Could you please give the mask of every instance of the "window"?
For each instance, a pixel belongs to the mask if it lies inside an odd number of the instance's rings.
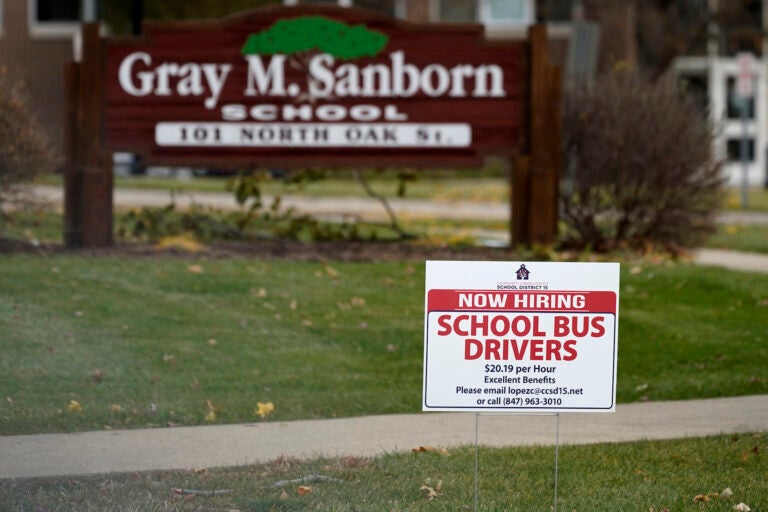
[[[728,161],[733,162],[739,162],[742,160],[741,151],[741,139],[732,139],[734,138],[726,140],[727,156]],[[752,138],[748,138],[746,146],[746,160],[749,162],[754,162],[755,158],[755,140]]]
[[[706,75],[702,74],[681,75],[679,78],[679,84],[680,92],[692,100],[695,106],[699,109],[702,114],[707,114],[709,107],[709,96],[708,79]]]
[[[524,26],[534,23],[534,11],[533,0],[479,0],[479,18],[487,25]]]
[[[490,27],[521,27],[533,23],[534,17],[534,0],[439,0],[437,17],[438,21],[460,23],[481,22]]]
[[[728,119],[740,119],[742,114],[742,109],[746,104],[746,115],[747,119],[755,119],[755,97],[754,95],[748,98],[744,98],[737,94],[736,87],[736,77],[728,77],[726,83],[727,105],[726,114]],[[753,84],[753,90],[757,89]]]
[[[34,0],[35,10],[35,20],[42,23],[57,22],[79,22],[81,13],[79,0]]]
[[[96,0],[27,0],[28,4],[29,27],[31,35],[37,37],[53,37],[70,36],[78,31],[81,21],[92,21],[96,19]]]
[[[573,4],[571,0],[539,0],[537,3],[537,10],[536,14],[539,19],[549,22],[567,22],[572,20],[573,16]]]

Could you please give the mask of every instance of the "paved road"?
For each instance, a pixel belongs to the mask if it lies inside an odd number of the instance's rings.
[[[0,437],[0,478],[16,478],[172,469],[230,466],[264,462],[283,456],[306,458],[318,456],[367,456],[409,450],[422,446],[447,447],[473,444],[475,440],[475,415],[471,413],[423,413],[408,415],[394,415],[278,423],[274,422],[230,425]],[[663,439],[768,430],[768,395],[757,396],[686,401],[635,403],[618,406],[615,413],[564,413],[559,416],[559,444],[580,444]],[[555,445],[558,417],[541,415],[482,415],[477,418],[479,443],[490,446]]]

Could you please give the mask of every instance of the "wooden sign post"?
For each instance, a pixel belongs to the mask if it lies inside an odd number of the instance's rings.
[[[553,243],[556,224],[556,195],[559,160],[559,73],[546,62],[546,35],[543,27],[532,28],[530,41],[487,41],[481,25],[412,24],[355,8],[317,5],[292,7],[271,6],[242,13],[224,19],[193,22],[148,22],[139,38],[100,38],[96,24],[83,26],[83,61],[67,68],[70,108],[67,123],[70,150],[66,178],[65,242],[69,248],[112,245],[112,185],[111,152],[121,151],[139,154],[146,163],[157,165],[210,166],[219,169],[329,167],[479,167],[488,155],[514,159],[513,243]]]

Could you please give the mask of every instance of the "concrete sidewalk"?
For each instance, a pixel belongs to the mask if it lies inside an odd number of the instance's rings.
[[[368,456],[399,451],[407,451],[421,446],[448,447],[474,444],[476,416],[472,413],[423,413],[408,415],[395,415],[279,423],[275,422],[229,425],[0,437],[0,478],[18,478],[207,467],[242,465],[269,461],[281,456],[304,458],[320,456]],[[561,445],[665,439],[742,432],[768,431],[768,395],[671,402],[654,402],[619,405],[615,413],[564,413],[559,416],[559,441]],[[477,419],[480,444],[495,446],[518,445],[555,445],[558,418],[551,415],[480,415]]]

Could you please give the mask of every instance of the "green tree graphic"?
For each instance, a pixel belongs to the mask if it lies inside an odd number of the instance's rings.
[[[353,26],[321,16],[304,16],[298,18],[279,20],[263,31],[249,35],[241,51],[243,55],[253,54],[272,55],[280,53],[288,55],[298,55],[315,52],[322,52],[340,59],[351,59],[377,55],[386,45],[389,38],[383,33],[369,29],[363,24]]]

